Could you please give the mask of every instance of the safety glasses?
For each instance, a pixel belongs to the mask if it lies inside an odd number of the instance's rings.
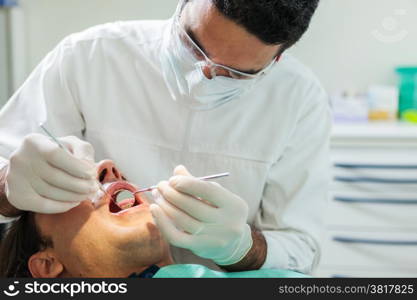
[[[224,76],[229,77],[233,79],[244,80],[256,79],[266,75],[267,71],[273,66],[276,61],[278,56],[273,59],[268,65],[258,72],[253,74],[242,72],[226,66],[213,62],[197,44],[186,31],[184,27],[181,25],[180,20],[182,10],[185,4],[180,2],[175,15],[174,20],[174,34],[177,34],[184,47],[193,55],[195,60],[199,61],[198,66],[202,68],[209,68],[211,77],[214,78],[217,76]]]

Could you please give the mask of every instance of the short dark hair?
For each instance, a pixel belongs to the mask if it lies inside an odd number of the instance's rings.
[[[28,261],[32,255],[49,247],[53,247],[52,242],[49,238],[42,237],[39,229],[35,221],[35,214],[32,212],[22,212],[22,215],[7,228],[4,237],[1,242],[0,247],[0,277],[5,278],[17,278],[32,277],[28,267]]]
[[[284,50],[289,48],[297,42],[307,30],[311,21],[312,17],[318,6],[320,0],[211,0],[218,10],[225,16],[236,23],[242,26],[249,32],[254,35],[267,44],[276,45],[281,44]]]

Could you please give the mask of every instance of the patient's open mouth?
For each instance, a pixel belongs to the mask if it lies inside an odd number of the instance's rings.
[[[118,213],[120,212],[142,204],[143,202],[139,196],[132,193],[137,190],[133,185],[125,181],[118,181],[108,184],[104,185],[107,193],[111,198],[109,202],[109,211],[112,213]]]

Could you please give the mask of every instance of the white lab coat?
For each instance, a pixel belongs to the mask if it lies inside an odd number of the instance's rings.
[[[326,94],[312,73],[289,55],[285,55],[268,76],[263,79],[255,89],[241,98],[207,111],[191,110],[185,101],[172,99],[162,76],[159,56],[164,32],[169,29],[170,21],[137,21],[105,24],[68,37],[49,53],[0,113],[0,156],[8,158],[28,133],[39,132],[38,124],[46,119],[46,126],[57,136],[75,135],[91,143],[96,151],[96,160],[111,158],[130,181],[144,188],[170,177],[175,166],[183,164],[196,176],[229,171],[232,175],[218,182],[244,199],[249,205],[249,222],[263,231],[268,244],[267,258],[263,268],[279,268],[310,272],[320,255],[319,238],[322,214],[327,195],[328,171],[328,141],[331,122]],[[187,250],[172,248],[177,263],[200,263],[212,268],[217,268],[211,261],[200,259]]]

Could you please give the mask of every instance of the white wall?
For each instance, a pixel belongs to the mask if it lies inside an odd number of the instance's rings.
[[[9,54],[8,56],[7,39],[7,34],[6,32],[7,28],[7,24],[6,20],[7,18],[5,9],[0,9],[0,107],[9,95],[9,67],[8,60]]]
[[[393,68],[401,64],[410,64],[417,65],[417,0],[322,0],[321,4],[310,30],[303,39],[292,51],[301,60],[314,69],[330,92],[340,89],[364,90],[369,84],[395,84],[396,78]],[[27,38],[26,42],[28,51],[27,68],[32,69],[39,61],[58,41],[71,32],[78,31],[93,25],[114,20],[168,18],[174,10],[178,0],[21,0],[22,8],[26,15],[25,28]],[[388,42],[388,37],[399,35],[396,41]],[[377,37],[373,34],[376,29],[382,36]],[[400,35],[404,32],[408,33],[404,37]]]
[[[314,69],[329,91],[333,91],[341,89],[364,90],[371,84],[396,84],[397,80],[394,70],[395,66],[408,64],[417,65],[417,0],[322,0],[321,4],[310,29],[304,38],[295,48],[293,52],[304,62]]]
[[[177,0],[20,0],[21,5],[26,14],[25,29],[27,38],[28,58],[28,67],[33,68],[47,52],[53,48],[62,38],[71,33],[83,30],[91,26],[107,22],[119,20],[149,19],[166,18],[170,17],[175,9]]]

